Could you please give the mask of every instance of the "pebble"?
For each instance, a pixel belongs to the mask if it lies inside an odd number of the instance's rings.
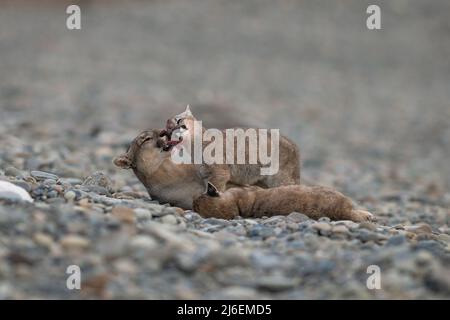
[[[37,244],[50,248],[54,243],[53,239],[49,235],[42,233],[37,233],[35,234],[34,234],[33,238]]]
[[[440,234],[436,237],[440,240],[447,243],[450,243],[450,235],[446,234]]]
[[[386,243],[386,246],[399,246],[407,242],[407,237],[406,239],[405,235],[394,235],[389,238]]]
[[[131,239],[129,244],[130,248],[134,249],[151,250],[152,250],[158,247],[158,242],[153,238],[149,236],[145,235],[137,235]]]
[[[32,177],[39,181],[42,181],[47,179],[58,180],[58,176],[54,174],[46,172],[40,171],[31,171],[30,173]]]
[[[309,220],[310,220],[310,218],[304,214],[297,212],[291,212],[287,217],[287,219],[293,222],[298,223],[303,222]]]
[[[89,176],[83,181],[82,186],[96,187],[100,187],[105,189],[108,192],[112,190],[113,188],[113,184],[111,180],[107,175],[100,171],[98,171],[93,173],[93,174]],[[101,189],[96,189],[99,190],[103,190]]]
[[[112,216],[116,217],[117,218],[121,221],[127,223],[131,223],[131,224],[135,223],[135,213],[133,209],[126,207],[122,207],[118,206],[118,207],[113,208],[111,212]]]
[[[22,171],[14,167],[11,166],[6,168],[4,174],[7,176],[11,176],[15,177],[18,176],[22,176]]]
[[[432,233],[432,229],[431,226],[425,223],[420,224],[411,226],[406,226],[405,229],[406,230],[413,233],[418,234],[428,234]]]
[[[34,201],[26,190],[18,186],[7,181],[0,181],[0,199],[4,199],[12,201],[34,202],[32,201]]]
[[[335,225],[337,226],[333,226],[332,231],[333,233],[348,234],[349,232],[348,228],[344,225]]]
[[[134,208],[134,212],[137,218],[137,219],[142,220],[149,220],[153,218],[151,211],[147,209],[140,208],[136,208],[135,210]]]
[[[74,201],[74,200],[77,196],[77,194],[73,191],[69,190],[71,191],[67,191],[64,195],[64,198],[68,201]]]
[[[312,223],[312,228],[316,230],[322,235],[327,235],[331,232],[332,228],[329,223],[323,222],[317,222],[313,224]]]
[[[166,215],[161,218],[162,223],[167,224],[173,225],[177,224],[177,220],[175,216],[171,215]]]
[[[257,282],[258,287],[261,289],[271,291],[275,291],[275,292],[288,290],[293,288],[298,285],[299,281],[298,279],[293,278],[289,278],[282,276],[264,276],[266,277],[261,277]]]
[[[268,238],[276,234],[273,228],[264,226],[256,225],[258,226],[253,226],[249,231],[248,233],[249,237],[260,237],[264,239]]]
[[[89,247],[90,243],[90,242],[87,238],[76,235],[68,235],[63,237],[60,241],[61,245],[65,248],[70,249],[83,249]]]
[[[17,181],[9,181],[12,183],[17,186],[22,188],[29,193],[32,191],[32,187],[31,187],[30,183],[28,183],[24,181],[20,180],[15,180]]]

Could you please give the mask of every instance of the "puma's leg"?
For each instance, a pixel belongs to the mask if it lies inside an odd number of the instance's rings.
[[[216,187],[218,191],[223,192],[227,189],[227,184],[230,180],[230,171],[228,165],[202,165],[200,168],[200,174],[202,178],[205,182],[205,188],[209,180],[212,184]]]
[[[350,220],[357,222],[370,221],[374,221],[376,220],[374,216],[374,215],[367,211],[358,209],[352,209],[350,213]]]

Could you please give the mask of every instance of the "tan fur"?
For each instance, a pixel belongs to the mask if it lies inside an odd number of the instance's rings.
[[[266,188],[283,185],[298,184],[300,180],[300,167],[299,152],[297,146],[285,137],[280,137],[280,165],[279,172],[272,176],[260,176],[260,165],[241,164],[231,165],[214,165],[175,164],[170,157],[170,153],[160,150],[166,141],[160,138],[161,130],[152,129],[140,133],[131,143],[127,152],[115,158],[114,162],[116,166],[126,169],[132,168],[135,174],[144,185],[152,198],[161,202],[166,202],[184,209],[192,209],[192,201],[206,190],[206,180],[212,181],[222,192],[231,187],[250,185],[256,185]],[[144,140],[151,138],[148,142]],[[247,152],[248,159],[248,147]]]
[[[160,130],[149,130],[141,133],[132,141],[127,152],[119,156],[114,159],[114,164],[119,167],[126,169],[131,168],[140,181],[143,183],[152,199],[157,200],[162,203],[166,203],[186,209],[191,209],[193,199],[201,194],[205,191],[205,185],[204,178],[199,176],[199,170],[194,165],[174,164],[170,157],[170,153],[162,151],[160,149],[162,141],[160,137]]]
[[[255,186],[240,188],[231,188],[217,196],[212,196],[204,193],[194,200],[193,206],[194,210],[204,217],[213,217],[227,219],[231,219],[237,216],[247,217],[258,217],[280,215],[286,215],[296,211],[304,214],[311,218],[316,219],[323,217],[328,217],[333,220],[343,220],[362,221],[372,219],[372,215],[366,211],[354,209],[351,200],[342,194],[332,189],[319,186],[312,186],[292,185],[267,189],[263,189]]]
[[[264,188],[268,188],[286,185],[296,185],[300,184],[300,171],[301,167],[300,158],[300,152],[298,146],[285,136],[280,135],[279,144],[279,170],[277,174],[264,176],[260,174],[262,165],[258,162],[258,164],[249,164],[249,144],[246,140],[245,155],[245,164],[237,164],[237,138],[234,139],[234,164],[203,164],[201,168],[203,176],[211,181],[220,191],[224,191],[231,185],[257,185]],[[168,120],[167,125],[168,130],[172,129],[179,123],[184,124],[187,129],[186,134],[190,135],[192,146],[191,150],[193,150],[194,132],[194,122],[197,120],[188,107],[186,111]],[[271,135],[268,134],[267,148],[269,155],[271,152]],[[224,139],[223,144],[223,150],[226,150],[227,140],[224,128],[222,131]],[[203,142],[204,149],[210,142]],[[226,163],[225,159],[223,159],[222,163]],[[260,151],[256,149],[257,154]],[[207,129],[203,128],[203,132]]]

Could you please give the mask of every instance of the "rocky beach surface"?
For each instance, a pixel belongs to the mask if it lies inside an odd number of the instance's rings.
[[[82,3],[83,30],[74,33],[64,28],[65,7],[50,1],[30,12],[26,4],[0,3],[0,52],[0,178],[27,190],[34,202],[20,201],[10,193],[0,193],[0,299],[135,299],[450,299],[450,102],[448,59],[450,54],[448,2],[437,1],[425,11],[419,2],[409,6],[386,4],[383,10],[384,28],[376,35],[364,27],[365,7],[360,1],[350,1],[347,7],[327,2],[284,2],[276,7],[272,1],[232,1],[113,2],[108,6],[96,1]],[[376,215],[377,222],[313,220],[298,212],[261,219],[204,219],[196,213],[153,201],[131,172],[113,166],[112,158],[124,151],[133,137],[143,129],[163,126],[167,118],[182,111],[187,103],[207,127],[255,126],[278,129],[301,146],[303,183],[333,186]],[[68,290],[66,269],[73,264],[81,268],[81,290]],[[381,289],[367,288],[368,266],[380,267]]]

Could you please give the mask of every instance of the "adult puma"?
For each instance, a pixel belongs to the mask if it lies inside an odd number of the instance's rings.
[[[247,164],[237,165],[230,165],[180,164],[173,162],[169,151],[164,151],[168,140],[163,135],[162,130],[153,129],[141,132],[131,143],[127,151],[116,157],[113,161],[116,166],[125,169],[132,169],[137,177],[146,188],[151,197],[161,202],[166,202],[184,209],[192,209],[192,201],[206,190],[207,180],[220,182],[223,191],[230,187],[260,184],[262,178],[259,172],[260,166]],[[276,179],[286,176],[287,182],[291,184],[298,181],[288,176],[292,171],[293,167],[288,164],[280,169]],[[272,181],[270,177],[265,181],[270,181],[271,185],[277,185],[276,181]],[[278,185],[286,184],[286,182],[280,181]]]

